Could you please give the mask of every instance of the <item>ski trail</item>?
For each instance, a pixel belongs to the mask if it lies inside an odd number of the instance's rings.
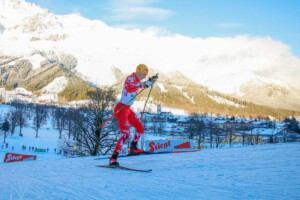
[[[94,160],[94,158],[83,158],[24,162],[4,164],[0,164],[0,200],[15,200],[22,199],[35,200],[80,199],[87,200],[110,199],[147,199],[190,199],[194,200],[203,199],[209,200],[222,199],[228,200],[235,199],[241,200],[248,199],[283,199],[287,200],[300,199],[300,176],[298,172],[300,160],[300,143],[291,144],[263,145],[239,148],[217,149],[208,149],[201,152],[176,154],[166,154],[120,158],[119,163],[125,166],[145,169],[152,168],[152,173],[144,173],[113,169],[99,168],[96,164],[107,164],[107,160]]]

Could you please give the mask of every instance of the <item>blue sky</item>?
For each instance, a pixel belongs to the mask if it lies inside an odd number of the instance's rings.
[[[286,44],[290,47],[293,54],[300,58],[300,1],[296,0],[28,0],[26,1],[35,3],[55,14],[61,14],[79,13],[84,17],[91,19],[98,19],[106,23],[111,26],[119,26],[129,28],[136,27],[141,28],[152,27],[156,27],[168,33],[175,34],[180,34],[192,37],[229,37],[239,35],[246,35],[255,37],[260,36],[269,36]]]

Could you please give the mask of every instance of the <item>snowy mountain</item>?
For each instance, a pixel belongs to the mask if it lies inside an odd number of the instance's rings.
[[[276,108],[288,109],[293,110],[300,110],[300,96],[298,90],[288,86],[281,82],[270,82],[270,80],[266,80],[262,78],[260,78],[255,81],[253,79],[246,84],[242,84],[239,91],[243,94],[236,95],[232,95],[241,99],[252,102],[259,105],[264,105]]]
[[[4,85],[6,89],[0,87],[0,95],[4,100],[9,101],[16,99],[25,100],[29,102],[34,102],[53,103],[57,102],[73,104],[73,102],[87,99],[87,92],[93,89],[94,85],[87,81],[82,80],[81,75],[74,71],[72,63],[76,63],[72,56],[63,55],[61,60],[68,60],[61,63],[45,61],[42,61],[42,67],[34,68],[28,60],[12,57],[2,57],[2,63],[7,63],[2,66],[2,73],[0,76],[0,82]],[[151,97],[147,107],[146,111],[156,111],[157,104],[163,105],[163,107],[184,109],[186,113],[217,113],[225,115],[262,116],[271,116],[275,118],[294,115],[291,111],[287,111],[275,109],[265,106],[256,105],[234,97],[210,90],[206,87],[200,85],[191,80],[179,72],[165,73],[161,71],[156,71],[151,70],[151,74],[159,72],[159,81],[152,90]],[[116,68],[112,68],[113,73],[117,80],[112,86],[118,95],[121,91],[126,74]],[[141,111],[148,93],[143,91],[138,98],[135,107],[136,111]],[[38,52],[35,60],[43,60],[44,57]]]
[[[281,109],[300,110],[300,93],[298,89],[294,89],[287,84],[272,78],[267,78],[248,70],[253,65],[258,72],[260,68],[268,71],[274,61],[279,70],[287,64],[291,70],[297,69],[300,63],[299,59],[290,54],[284,45],[269,38],[254,39],[245,37],[232,38],[226,41],[218,38],[209,38],[205,40],[200,38],[194,39],[178,35],[162,35],[158,32],[151,30],[128,30],[111,27],[98,20],[91,20],[84,18],[77,14],[63,15],[55,15],[37,5],[21,0],[0,0],[0,86],[10,89],[23,87],[37,95],[45,93],[43,88],[55,80],[55,85],[59,85],[55,79],[63,76],[65,83],[68,76],[72,76],[73,80],[80,78],[94,85],[103,86],[116,84],[118,81],[114,69],[119,68],[123,73],[127,74],[134,70],[138,63],[146,63],[152,68],[167,74],[175,74],[170,72],[178,71],[195,84],[201,84],[198,88],[206,87],[210,90],[221,92],[244,101],[248,101],[257,104]],[[167,76],[170,80],[191,104],[198,105],[193,93],[181,90],[187,86],[177,82],[176,76]],[[159,83],[158,86],[162,92],[168,93],[163,83]],[[218,45],[223,45],[227,47],[234,46],[239,50],[228,48],[226,52]],[[236,70],[239,65],[245,65],[242,70]],[[269,51],[265,46],[271,47],[274,51]],[[255,48],[262,48],[261,52],[257,52]],[[44,82],[36,80],[42,77]],[[54,94],[53,100],[58,98]],[[241,60],[236,56],[242,56]],[[56,75],[51,76],[55,71]],[[298,75],[294,75],[296,80]],[[67,83],[63,84],[65,88]]]
[[[241,100],[243,100],[254,103],[259,105],[263,105],[275,108],[294,110],[300,110],[300,90],[290,86],[283,82],[277,79],[272,79],[263,77],[250,72],[246,73],[231,73],[226,75],[227,80],[223,82],[215,81],[221,79],[224,74],[217,75],[213,78],[209,79],[205,81],[204,85],[209,85],[209,88],[223,93]]]
[[[0,0],[0,23],[4,29],[0,37],[0,53],[4,56],[11,56],[19,58],[30,58],[36,54],[41,54],[48,59],[48,61],[54,62],[60,60],[61,54],[70,54],[77,59],[76,70],[84,76],[88,77],[92,81],[100,85],[112,84],[115,80],[110,68],[112,65],[103,62],[101,57],[106,55],[107,48],[112,48],[98,38],[103,34],[109,34],[109,28],[103,23],[99,21],[91,21],[83,18],[77,15],[63,16],[56,16],[41,8],[33,4],[28,3],[22,0],[6,1],[8,0]],[[104,48],[99,49],[100,45]]]

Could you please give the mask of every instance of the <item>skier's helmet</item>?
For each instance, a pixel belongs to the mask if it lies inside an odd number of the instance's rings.
[[[148,74],[148,67],[144,64],[139,64],[136,69],[136,73],[141,73],[145,76],[149,75]]]

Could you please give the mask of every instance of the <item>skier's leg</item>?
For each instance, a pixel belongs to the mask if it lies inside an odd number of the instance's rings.
[[[118,161],[117,163],[117,158],[120,150],[121,150],[123,145],[127,140],[130,136],[130,129],[128,121],[128,116],[130,108],[128,106],[128,108],[126,107],[120,111],[118,110],[124,105],[120,103],[118,104],[117,104],[114,110],[115,116],[118,122],[119,127],[122,134],[120,138],[118,140],[114,151],[109,161],[109,164],[112,165],[119,165]]]
[[[115,151],[118,152],[121,150],[124,144],[128,139],[130,136],[130,128],[128,118],[130,112],[130,108],[128,106],[128,108],[126,107],[115,115],[117,119],[121,134],[122,134],[118,141],[116,145]]]
[[[144,127],[139,117],[137,117],[135,113],[131,110],[130,111],[130,115],[129,113],[128,119],[129,123],[136,129],[136,132],[131,143],[131,147],[130,148],[131,152],[138,153],[140,153],[144,151],[142,150],[137,149],[137,144],[140,138],[144,131]]]

